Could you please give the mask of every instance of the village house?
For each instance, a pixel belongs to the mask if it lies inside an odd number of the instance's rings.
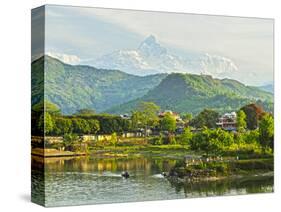
[[[215,124],[219,127],[225,130],[230,131],[236,131],[237,127],[237,116],[236,112],[232,112],[230,113],[226,113],[220,117],[217,123]]]
[[[184,131],[184,127],[185,123],[181,118],[179,114],[170,110],[166,110],[162,112],[160,112],[159,111],[158,116],[160,119],[163,118],[166,114],[170,114],[170,115],[175,118],[177,127],[176,132],[178,133],[182,133]]]
[[[122,114],[119,116],[123,119],[130,119],[131,118],[129,114],[125,113],[127,114]]]
[[[168,114],[172,116],[177,120],[180,120],[181,119],[178,113],[174,112],[170,110],[166,110],[162,112],[159,112],[158,114],[159,118],[163,118],[166,114]]]

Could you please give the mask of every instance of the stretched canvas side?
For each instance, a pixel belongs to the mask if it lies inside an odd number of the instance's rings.
[[[31,93],[32,97],[31,102],[32,107],[31,110],[31,169],[31,201],[40,205],[45,206],[45,179],[44,146],[44,137],[45,133],[44,130],[45,120],[44,87],[45,76],[44,71],[45,38],[45,5],[31,10],[31,40],[32,38],[31,47],[31,57],[32,61],[31,66]],[[33,61],[37,61],[36,63]]]

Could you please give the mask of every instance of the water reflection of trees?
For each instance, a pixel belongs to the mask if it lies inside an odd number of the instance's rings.
[[[273,192],[273,176],[261,176],[257,177],[253,177],[243,178],[239,179],[211,181],[191,182],[180,182],[176,180],[168,180],[177,193],[179,193],[183,190],[186,197],[210,196],[232,195],[241,194],[262,193],[269,192]]]
[[[175,164],[177,160],[161,159],[154,159],[141,157],[139,158],[100,158],[82,157],[77,158],[49,158],[47,159],[33,158],[33,167],[42,167],[44,163],[46,173],[47,172],[67,172],[71,171],[80,172],[103,172],[107,171],[112,172],[120,172],[125,170],[133,172],[142,171],[144,175],[148,175],[152,173],[160,173],[164,171],[169,171]]]

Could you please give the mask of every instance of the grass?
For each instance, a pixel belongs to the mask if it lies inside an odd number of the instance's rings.
[[[188,146],[178,145],[179,144],[171,145],[152,145],[148,144],[144,145],[126,145],[122,144],[120,147],[119,145],[115,147],[114,146],[92,147],[89,151],[93,154],[109,154],[116,155],[121,154],[125,154],[131,157],[135,155],[138,156],[140,155],[153,157],[172,158],[181,158],[185,156],[186,155],[190,154],[194,155],[195,153],[189,150]]]
[[[174,167],[173,171],[181,178],[196,176],[197,179],[209,177],[220,177],[243,176],[249,176],[258,174],[263,173],[268,173],[274,171],[274,165],[273,158],[262,158],[260,159],[249,159],[243,160],[225,161],[207,162],[203,162],[199,164],[186,166],[185,162],[179,163]]]

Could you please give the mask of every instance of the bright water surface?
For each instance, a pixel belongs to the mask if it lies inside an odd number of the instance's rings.
[[[45,159],[45,164],[38,158],[33,158],[32,179],[32,184],[34,187],[33,198],[40,202],[44,201],[43,188],[45,182],[45,202],[46,206],[57,206],[121,202],[170,199],[200,197],[223,195],[232,195],[258,193],[273,192],[273,176],[268,174],[257,176],[239,178],[234,180],[213,181],[198,183],[193,183],[171,182],[167,179],[161,176],[162,171],[169,171],[175,164],[177,160],[144,158],[126,159],[114,159],[110,158],[104,159],[84,158],[71,159],[55,158]],[[129,172],[130,176],[127,180],[121,177],[121,173],[126,170]],[[38,170],[45,166],[45,176],[42,176]]]

